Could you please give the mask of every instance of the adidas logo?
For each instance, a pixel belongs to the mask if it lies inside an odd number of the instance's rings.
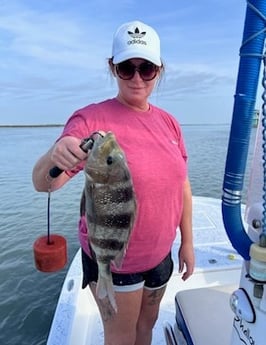
[[[131,37],[135,39],[137,38],[141,38],[145,36],[146,34],[145,30],[144,32],[140,32],[138,28],[136,27],[134,32],[128,31],[128,33]]]
[[[128,30],[128,34],[134,39],[128,41],[127,43],[128,45],[135,44],[140,44],[147,45],[147,42],[143,40],[141,40],[146,34],[146,32],[145,31],[141,32],[140,31],[137,26],[134,31],[135,32],[129,31]]]

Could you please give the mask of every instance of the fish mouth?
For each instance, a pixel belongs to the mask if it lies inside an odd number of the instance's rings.
[[[117,182],[131,179],[131,177],[127,170],[124,170],[120,171],[116,169],[110,171],[106,171],[106,169],[96,168],[92,168],[90,167],[83,171],[85,171],[85,175],[86,179],[89,183],[102,185],[103,184],[107,184],[111,182],[113,183]]]
[[[90,172],[94,172],[96,174],[100,176],[106,176],[104,175],[113,176],[117,176],[117,172],[115,171],[108,171],[108,173],[107,174],[106,169],[102,168],[98,168],[88,167],[90,168],[86,168],[85,173],[86,177],[91,180],[93,179],[90,174]]]

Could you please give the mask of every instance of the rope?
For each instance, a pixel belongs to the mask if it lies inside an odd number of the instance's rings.
[[[263,189],[262,202],[263,206],[262,219],[262,232],[260,236],[260,247],[266,247],[266,51],[261,54],[247,53],[241,53],[242,48],[251,41],[262,34],[266,32],[266,16],[260,11],[252,4],[247,0],[247,6],[258,16],[265,22],[265,27],[261,30],[253,34],[245,40],[240,48],[240,56],[255,57],[262,59],[264,67],[263,72],[262,84],[263,88],[262,98],[263,102],[262,109],[262,148],[263,152],[262,154],[263,174],[264,178],[263,179]]]
[[[262,137],[263,141],[262,148],[263,152],[262,154],[263,176],[264,176],[263,181],[263,194],[262,198],[263,202],[262,226],[262,233],[260,237],[260,245],[264,247],[266,247],[266,56],[264,53],[263,65],[264,63],[263,74],[262,83],[263,89],[262,98],[263,102],[262,107]]]

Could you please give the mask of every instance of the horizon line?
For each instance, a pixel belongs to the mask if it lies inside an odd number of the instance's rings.
[[[64,127],[64,124],[0,124],[0,128],[16,128],[37,127]],[[200,126],[204,125],[205,126],[230,125],[230,123],[180,123],[180,126]]]

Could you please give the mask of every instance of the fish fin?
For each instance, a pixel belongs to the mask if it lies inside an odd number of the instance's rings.
[[[99,299],[103,299],[107,297],[111,305],[115,312],[117,312],[117,305],[115,299],[115,295],[113,287],[112,280],[99,276],[96,288],[96,294]]]
[[[126,251],[126,244],[122,249],[117,255],[114,259],[113,262],[116,268],[117,269],[121,268],[123,261]]]
[[[84,216],[86,212],[86,201],[85,190],[83,190],[80,202],[80,216]]]
[[[88,242],[88,246],[91,254],[91,258],[96,262],[97,262],[97,259],[96,254],[92,247],[90,242]]]

